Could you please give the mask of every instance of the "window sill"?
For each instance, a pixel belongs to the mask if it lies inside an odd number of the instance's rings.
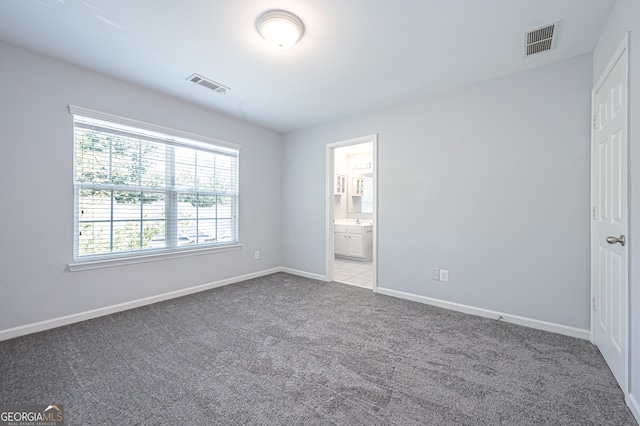
[[[95,260],[81,261],[67,264],[69,271],[73,272],[135,264],[171,259],[222,252],[233,251],[238,250],[242,248],[242,244],[231,244],[231,245],[203,248],[166,252],[160,252],[134,256]]]

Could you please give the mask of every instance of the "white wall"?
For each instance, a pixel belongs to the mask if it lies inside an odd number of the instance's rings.
[[[2,145],[0,160],[0,180],[3,186],[0,218],[0,331],[19,326],[125,302],[281,266],[282,138],[280,134],[135,86],[4,44],[0,44],[0,138]],[[240,144],[240,240],[244,248],[236,251],[80,272],[69,272],[66,265],[73,260],[73,240],[72,117],[67,110],[69,103]],[[260,250],[260,261],[253,260],[255,250]]]
[[[640,423],[640,283],[640,250],[636,242],[640,240],[640,194],[638,190],[640,186],[640,126],[640,54],[638,50],[640,43],[640,0],[618,0],[606,25],[593,55],[593,84],[599,78],[627,32],[631,31],[629,43],[630,62],[629,133],[629,186],[630,226],[629,233],[630,289],[631,343],[630,368],[631,372],[630,389],[633,410],[636,417]]]
[[[589,329],[590,94],[592,70],[592,56],[587,55],[322,125],[284,135],[284,266],[325,275],[325,144],[372,133],[379,134],[378,180],[378,286],[405,292],[584,329]],[[450,280],[447,284],[430,280],[432,267],[449,269]]]

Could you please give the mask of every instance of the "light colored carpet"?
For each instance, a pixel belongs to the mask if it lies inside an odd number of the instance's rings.
[[[0,404],[62,404],[68,425],[214,425],[634,425],[636,424],[611,373],[595,347],[586,341],[450,311],[372,293],[368,290],[337,283],[327,283],[280,273],[0,343]]]

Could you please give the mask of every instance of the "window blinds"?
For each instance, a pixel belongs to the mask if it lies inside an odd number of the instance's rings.
[[[74,257],[79,260],[99,257],[132,256],[157,251],[185,250],[198,247],[234,244],[238,242],[238,172],[239,146],[153,125],[76,107],[69,106],[74,120],[74,146],[75,232]]]

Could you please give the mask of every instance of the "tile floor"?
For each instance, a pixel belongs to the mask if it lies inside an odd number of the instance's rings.
[[[338,258],[334,258],[334,280],[340,282],[356,286],[372,289],[373,287],[373,261],[364,262]]]

